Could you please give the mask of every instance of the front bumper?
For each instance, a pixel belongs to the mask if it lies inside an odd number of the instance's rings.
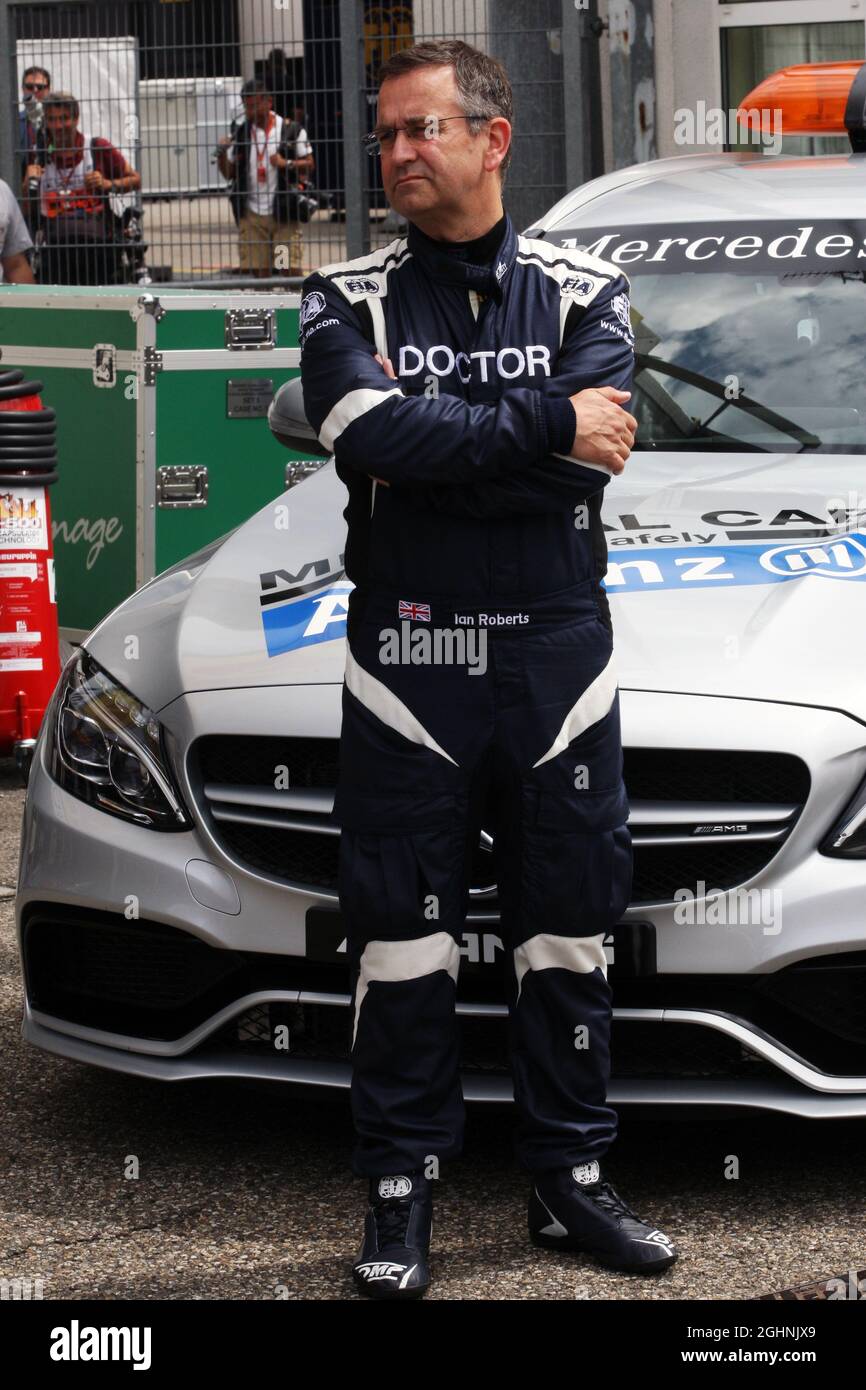
[[[764,871],[748,885],[779,892],[784,911],[779,927],[735,921],[719,926],[677,923],[671,903],[643,906],[626,914],[655,927],[659,975],[647,980],[618,980],[616,973],[611,1104],[741,1106],[813,1117],[866,1116],[866,1035],[841,1037],[802,1010],[787,1013],[762,990],[813,960],[850,965],[855,989],[866,976],[866,863],[825,859],[815,849],[866,769],[863,726],[837,712],[749,702],[622,691],[623,727],[626,744],[665,749],[676,727],[678,748],[795,751],[808,763],[812,788],[800,819]],[[47,777],[40,744],[33,765],[25,813],[16,914],[22,939],[32,920],[55,918],[54,930],[81,918],[107,923],[116,937],[174,932],[225,963],[231,958],[243,963],[213,996],[158,1026],[147,1022],[148,980],[182,979],[181,965],[149,960],[136,997],[122,991],[108,1014],[97,996],[91,1004],[80,986],[74,1009],[58,1003],[27,972],[23,1038],[61,1056],[158,1080],[241,1077],[328,1087],[349,1086],[349,1001],[345,966],[320,967],[307,960],[307,909],[335,905],[332,893],[292,890],[228,857],[202,817],[190,833],[158,834],[115,820],[71,797]],[[202,735],[249,729],[252,708],[258,728],[272,736],[332,738],[339,725],[339,686],[202,693],[180,698],[160,713],[180,749]],[[510,1101],[513,1095],[504,1057],[505,1006],[488,978],[461,974],[457,1008],[465,1034],[463,1085],[467,1101]],[[300,1044],[281,1054],[266,1042],[270,1019],[288,1019]],[[467,958],[474,927],[496,942],[497,914],[481,904],[467,920]],[[186,765],[178,770],[187,804],[196,804]]]

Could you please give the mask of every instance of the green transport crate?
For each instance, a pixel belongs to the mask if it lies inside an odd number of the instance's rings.
[[[0,285],[0,368],[19,368],[43,382],[43,404],[57,410],[58,480],[50,489],[60,635],[78,641],[108,612],[148,579],[239,524],[284,490],[303,467],[302,456],[286,450],[270,434],[265,413],[276,389],[299,372],[298,294],[131,287],[106,288]]]

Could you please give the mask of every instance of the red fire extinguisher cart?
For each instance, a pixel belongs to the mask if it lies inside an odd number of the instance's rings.
[[[56,462],[55,411],[43,408],[40,396],[42,382],[25,380],[21,370],[0,372],[0,755],[12,755],[26,778],[40,725],[60,673],[60,657],[48,488],[57,479]]]

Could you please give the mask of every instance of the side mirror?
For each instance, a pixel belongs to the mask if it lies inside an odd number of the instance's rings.
[[[305,415],[301,380],[299,376],[281,385],[275,394],[268,411],[268,423],[273,436],[287,448],[309,455],[325,458],[331,457],[330,453],[319,441]]]

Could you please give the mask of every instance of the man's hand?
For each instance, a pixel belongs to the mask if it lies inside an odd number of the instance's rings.
[[[35,283],[33,272],[27,257],[23,252],[0,258],[5,280],[9,283],[17,283],[30,284]]]
[[[630,398],[631,393],[606,386],[598,388],[587,388],[570,397],[577,419],[575,438],[568,453],[576,459],[603,465],[616,475],[622,472],[633,445],[637,424],[635,417],[625,410],[622,403]]]
[[[217,148],[217,165],[220,172],[225,178],[229,179],[233,177],[235,167],[233,161],[228,158],[228,151],[235,141],[231,135],[224,135],[219,138]]]
[[[84,185],[86,190],[91,193],[95,193],[102,192],[107,189],[111,181],[105,178],[103,174],[99,171],[95,169],[87,172],[84,176]]]
[[[25,177],[25,181],[31,179],[41,179],[44,173],[44,170],[42,166],[37,164],[30,164],[26,166]]]
[[[577,427],[570,453],[575,459],[602,464],[614,475],[621,473],[632,449],[638,421],[621,404],[629,399],[631,393],[606,386],[598,388],[587,388],[570,397],[577,419]],[[377,352],[374,359],[381,364],[389,379],[396,380],[397,376],[390,358],[385,359]],[[382,479],[376,478],[384,486],[390,485]]]

